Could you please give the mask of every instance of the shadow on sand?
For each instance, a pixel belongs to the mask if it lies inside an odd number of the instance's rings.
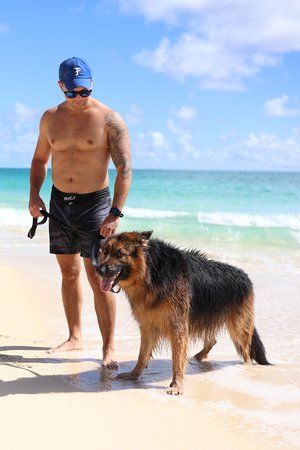
[[[136,360],[120,362],[118,371],[114,371],[101,367],[101,360],[94,358],[59,358],[50,356],[42,357],[24,357],[21,355],[2,353],[10,351],[14,353],[19,350],[40,351],[46,351],[48,347],[16,346],[9,347],[0,347],[0,365],[12,367],[19,371],[23,371],[30,372],[33,376],[20,377],[14,380],[4,381],[0,381],[0,396],[20,394],[61,393],[80,392],[101,392],[140,389],[155,389],[164,392],[171,380],[172,376],[172,361],[169,359],[162,359],[158,358],[150,361],[148,368],[144,370],[143,374],[138,380],[130,381],[116,379],[117,373],[130,371],[135,366]],[[190,359],[186,372],[189,376],[223,369],[229,366],[243,364],[238,360],[229,361],[205,361],[199,362],[194,359]],[[31,364],[68,364],[68,374],[62,374],[44,375],[39,373],[31,368]],[[87,362],[97,364],[97,367],[87,371]],[[157,383],[162,381],[166,381],[165,387]],[[73,372],[71,364],[75,364]],[[80,364],[82,364],[82,370],[80,370]]]

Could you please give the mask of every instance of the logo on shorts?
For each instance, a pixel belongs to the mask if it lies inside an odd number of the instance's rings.
[[[81,70],[81,68],[80,67],[76,67],[74,68],[75,72],[75,76],[78,76]]]
[[[74,204],[74,199],[75,201],[76,197],[75,195],[70,195],[72,196],[66,196],[65,195],[64,200],[67,205],[69,205],[69,206]]]

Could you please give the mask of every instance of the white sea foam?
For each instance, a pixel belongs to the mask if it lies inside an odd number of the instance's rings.
[[[235,367],[226,367],[220,372],[210,373],[210,380],[224,388],[233,389],[238,392],[245,394],[251,393],[254,395],[266,404],[273,406],[279,406],[287,403],[292,404],[299,404],[300,400],[300,389],[291,383],[284,384],[280,384],[280,389],[278,389],[278,384],[270,382],[263,381],[260,379],[256,379],[253,377],[249,377],[249,373],[246,366],[244,366],[239,370]],[[232,381],[234,378],[234,386],[233,388]]]
[[[299,449],[300,442],[299,431],[299,409],[293,409],[287,408],[286,410],[282,408],[276,409],[266,407],[251,409],[246,407],[238,408],[230,399],[220,401],[205,401],[202,405],[209,414],[216,415],[217,412],[226,416],[224,417],[240,417],[239,428],[245,428],[253,432],[261,432],[263,437],[262,441],[275,440],[275,445],[279,448],[285,448],[290,450],[295,449]]]
[[[197,218],[199,223],[211,225],[221,225],[235,227],[273,228],[286,228],[291,230],[293,235],[297,241],[300,241],[300,214],[262,215],[222,212],[214,212],[210,213],[202,212],[195,214],[184,211],[164,210],[160,210],[140,208],[125,207],[124,212],[127,217],[139,219],[147,218],[154,219],[170,219],[180,217],[186,217]],[[26,227],[30,226],[32,219],[29,213],[26,209],[0,208],[0,226],[5,228],[22,227]]]
[[[12,227],[28,227],[30,226],[32,222],[32,218],[27,210],[20,210],[12,208],[0,208],[0,226],[5,228]]]
[[[125,207],[124,212],[128,217],[139,218],[171,218],[185,216],[191,215],[188,213],[183,211],[163,210],[142,209],[127,207]]]
[[[268,228],[287,228],[291,230],[300,231],[300,214],[273,214],[265,215],[224,212],[214,212],[210,213],[202,212],[197,213],[198,222],[213,225],[219,225],[243,227]],[[125,207],[124,211],[128,217],[137,218],[170,218],[191,216],[191,218],[194,214],[184,211],[164,210],[159,210]]]
[[[300,214],[262,215],[222,212],[216,212],[210,213],[198,212],[198,221],[201,223],[216,225],[247,227],[269,228],[273,227],[278,228],[287,228],[293,230],[300,230]]]
[[[296,240],[298,244],[299,243],[300,245],[300,230],[298,231],[292,231],[291,233]]]

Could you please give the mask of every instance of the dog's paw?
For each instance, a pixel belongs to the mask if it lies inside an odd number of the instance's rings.
[[[119,374],[118,374],[116,378],[118,379],[129,380],[134,380],[138,379],[138,376],[133,372],[124,372]]]
[[[166,393],[170,395],[182,395],[183,393],[183,386],[179,384],[175,384],[177,385],[171,383],[170,387],[167,389]]]

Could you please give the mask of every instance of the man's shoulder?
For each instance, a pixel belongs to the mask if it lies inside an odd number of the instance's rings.
[[[124,121],[120,113],[112,109],[110,106],[106,105],[98,100],[97,99],[93,99],[94,103],[93,102],[94,107],[101,111],[103,117],[105,122],[108,124],[112,122],[116,122],[123,123]]]
[[[64,111],[65,109],[65,102],[62,103],[55,106],[51,107],[44,112],[42,116],[42,120],[44,117],[47,121],[47,119],[52,117],[59,113]]]
[[[57,105],[53,107],[48,108],[43,114],[43,118],[45,115],[45,117],[49,116],[48,117],[53,115],[59,111],[62,107],[63,104],[58,104],[60,105]]]
[[[114,110],[110,109],[109,109],[106,114],[105,116],[105,120],[106,124],[110,127],[113,126],[125,126],[125,122],[120,113]]]

